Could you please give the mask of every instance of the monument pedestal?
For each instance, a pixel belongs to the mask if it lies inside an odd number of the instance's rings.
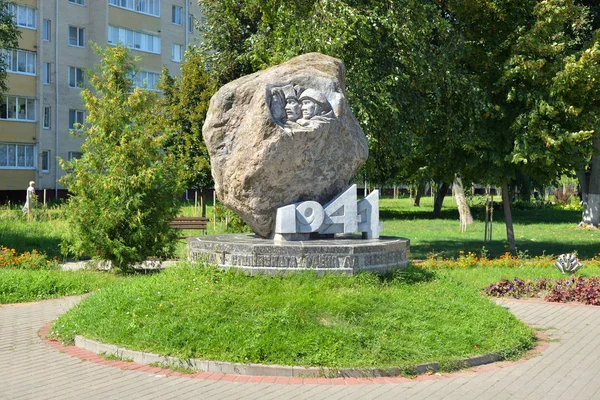
[[[188,238],[188,258],[192,261],[216,265],[222,268],[237,268],[252,274],[278,274],[294,271],[311,270],[319,273],[326,272],[348,274],[354,274],[364,271],[382,273],[405,268],[408,264],[410,241],[404,238],[390,237],[381,237],[377,239],[364,239],[359,235],[348,235],[331,239],[282,242],[261,238],[253,234],[230,234],[226,235],[216,235]]]

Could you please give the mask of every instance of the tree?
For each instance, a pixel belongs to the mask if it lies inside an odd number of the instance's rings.
[[[185,55],[185,59],[181,64],[181,78],[172,78],[164,65],[158,87],[164,94],[160,101],[160,113],[164,129],[168,136],[165,150],[183,159],[184,168],[182,172],[187,187],[200,189],[202,197],[206,197],[206,189],[213,185],[208,152],[202,137],[202,129],[211,96],[216,92],[216,86],[205,70],[205,61],[197,48],[189,48]],[[205,207],[201,212],[205,216]],[[204,208],[207,201],[203,201]]]
[[[458,51],[447,37],[448,23],[440,9],[433,1],[395,0],[327,1],[255,0],[205,0],[201,3],[206,20],[203,47],[211,66],[211,73],[220,85],[241,76],[284,61],[299,54],[315,51],[343,59],[347,70],[347,93],[350,104],[369,141],[370,155],[364,170],[370,182],[381,184],[398,179],[406,181],[427,165],[433,179],[451,183],[455,173],[464,160],[460,138],[470,135],[470,130],[462,128],[471,123],[464,116],[474,108],[466,106],[479,98],[469,93],[471,87],[466,74],[449,74],[455,69],[453,52]]]
[[[573,86],[565,80],[575,72],[569,64],[580,56],[591,31],[586,9],[569,0],[488,1],[484,2],[455,0],[445,2],[454,30],[467,50],[468,57],[462,60],[471,72],[471,83],[485,94],[486,105],[480,110],[481,138],[473,149],[473,155],[477,168],[473,169],[479,177],[478,181],[501,186],[508,238],[511,251],[516,251],[510,208],[509,186],[519,174],[527,175],[539,182],[548,182],[577,166],[589,151],[592,132],[578,116],[579,111],[566,95],[573,92]],[[478,23],[485,20],[486,24]]]
[[[246,74],[283,62],[299,54],[315,51],[339,58],[345,62],[347,71],[347,92],[351,106],[370,142],[369,181],[381,183],[392,177],[397,170],[396,161],[404,146],[401,136],[424,121],[421,107],[425,106],[425,99],[417,96],[414,87],[425,84],[428,57],[426,45],[428,33],[432,28],[429,19],[429,10],[418,1],[408,0],[318,1],[228,0],[206,0],[201,3],[206,20],[203,46],[211,67],[210,73],[220,85]],[[414,112],[406,112],[410,108]]]
[[[347,89],[350,104],[369,140],[370,156],[365,169],[370,182],[382,183],[423,176],[424,170],[440,189],[436,203],[438,212],[447,187],[458,173],[464,181],[474,181],[501,186],[510,250],[516,251],[511,217],[509,189],[518,175],[528,176],[541,183],[551,182],[589,157],[594,131],[587,120],[578,118],[579,108],[568,97],[577,95],[567,81],[574,75],[572,64],[585,54],[592,28],[586,8],[569,0],[431,0],[427,1],[395,0],[292,1],[288,0],[204,0],[202,4],[207,20],[205,51],[219,84],[309,51],[319,51],[345,60],[348,74]]]
[[[157,108],[157,96],[155,92],[133,87],[134,64],[135,60],[124,47],[117,46],[104,49],[96,48],[101,60],[96,72],[90,77],[93,90],[88,89],[82,90],[82,97],[88,111],[85,125],[81,127],[85,142],[82,146],[83,155],[80,159],[69,162],[61,161],[61,166],[69,173],[60,180],[72,193],[67,205],[67,214],[71,229],[69,237],[63,246],[76,255],[87,254],[99,259],[110,260],[114,266],[125,270],[130,269],[132,264],[153,257],[164,258],[173,254],[176,236],[167,223],[177,214],[179,207],[176,195],[185,189],[179,174],[182,166],[178,158],[164,151],[168,135],[161,132]]]
[[[18,40],[21,34],[16,25],[14,17],[10,11],[9,6],[10,3],[6,0],[0,0],[0,49],[8,50],[9,51],[18,47]],[[5,59],[0,56],[0,92],[7,92],[8,88],[6,84],[7,74],[6,72],[7,66]]]

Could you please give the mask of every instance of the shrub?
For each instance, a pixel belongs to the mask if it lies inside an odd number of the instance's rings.
[[[80,127],[86,142],[82,145],[83,157],[69,162],[61,161],[61,166],[69,173],[60,180],[72,194],[67,206],[69,222],[71,226],[70,235],[63,245],[63,249],[77,256],[87,255],[97,259],[110,260],[113,266],[125,270],[131,270],[133,264],[151,257],[166,258],[174,254],[177,236],[167,223],[176,216],[180,205],[175,196],[184,190],[181,178],[181,161],[172,154],[164,152],[168,136],[160,127],[165,114],[154,108],[158,99],[155,92],[132,87],[135,61],[127,49],[118,45],[98,52],[102,59],[97,72],[91,79],[94,90],[86,89],[81,93],[88,112],[85,126]]]

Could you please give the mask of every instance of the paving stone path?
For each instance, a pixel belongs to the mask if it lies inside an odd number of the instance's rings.
[[[166,375],[158,368],[127,368],[123,363],[119,364],[77,356],[77,351],[65,351],[49,345],[38,337],[38,331],[79,301],[79,296],[33,303],[0,306],[0,399],[128,399],[186,399],[190,398],[231,400],[236,399],[409,399],[600,399],[600,308],[527,301],[501,301],[500,303],[522,320],[543,331],[550,339],[541,353],[527,360],[514,363],[498,363],[452,374],[424,376],[417,379],[329,380],[300,381],[285,379],[202,374],[192,377],[175,374]]]

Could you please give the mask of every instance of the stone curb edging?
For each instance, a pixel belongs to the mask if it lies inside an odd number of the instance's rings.
[[[38,335],[43,342],[61,352],[80,359],[84,361],[88,361],[125,370],[134,370],[140,372],[154,374],[160,376],[178,376],[202,380],[225,381],[244,383],[309,384],[334,385],[379,384],[395,384],[427,380],[435,380],[456,377],[489,371],[495,368],[501,368],[523,363],[544,351],[549,345],[548,337],[538,330],[537,336],[540,341],[536,347],[528,352],[524,358],[516,361],[502,361],[476,365],[472,365],[471,371],[459,371],[448,373],[444,375],[428,370],[423,374],[412,378],[400,377],[347,377],[333,378],[274,376],[267,376],[228,374],[221,372],[210,372],[206,371],[189,374],[175,371],[166,367],[157,367],[133,361],[109,360],[92,351],[72,345],[64,345],[58,341],[48,337],[52,325],[51,321],[38,331]],[[481,361],[485,356],[473,357],[474,361]],[[165,357],[157,356],[162,361]]]
[[[200,360],[201,359],[185,359],[135,351],[109,344],[103,343],[77,335],[75,339],[75,346],[92,352],[96,354],[106,354],[115,356],[122,359],[130,359],[137,363],[144,364],[157,364],[179,368],[189,368],[205,372],[238,375],[287,377],[304,378],[321,378],[325,377],[346,378],[385,378],[399,376],[402,371],[398,368],[379,369],[375,368],[342,368],[338,369],[311,367],[273,365],[255,364],[251,363],[245,364],[229,362]],[[491,354],[472,357],[457,362],[467,368],[493,363],[501,360],[500,355]],[[439,370],[439,363],[434,362],[417,365],[415,369],[418,376],[428,372],[435,372]]]

